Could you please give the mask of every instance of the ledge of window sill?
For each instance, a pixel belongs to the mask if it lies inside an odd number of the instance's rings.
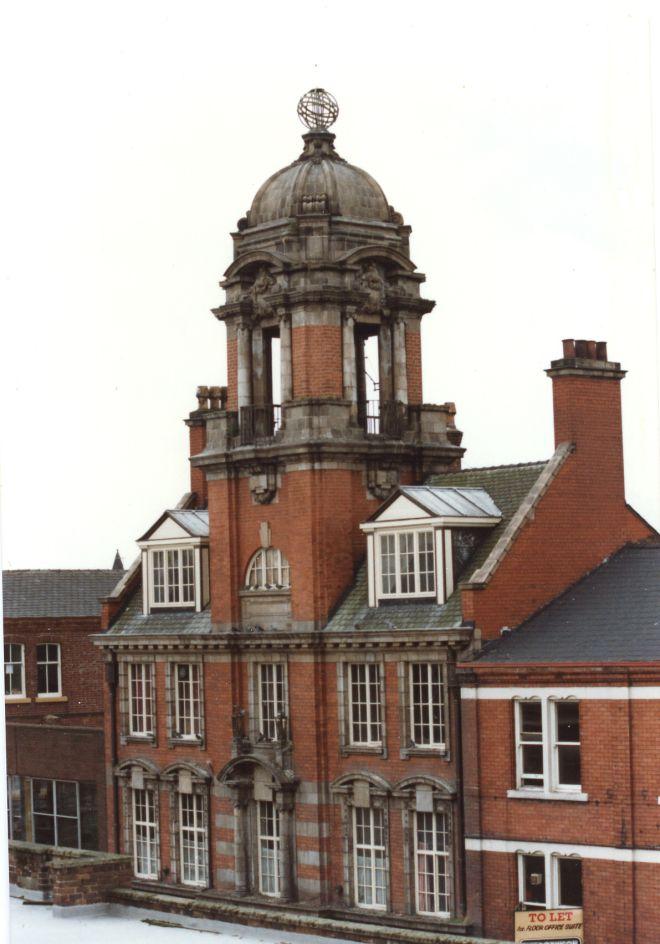
[[[27,704],[32,702],[32,698],[27,697],[23,696],[13,696],[5,695],[4,700],[6,704]]]
[[[350,744],[352,745],[346,745],[341,749],[341,753],[345,755],[348,754],[366,754],[380,756],[385,756],[386,751],[384,746],[356,745]]]
[[[139,743],[156,744],[156,738],[154,734],[139,735],[137,734],[126,734],[121,737],[121,744],[132,743]]]
[[[430,756],[444,758],[449,760],[449,751],[447,747],[432,747],[415,746],[411,747],[406,747],[401,749],[400,756],[404,759],[411,756]]]
[[[68,702],[68,696],[58,695],[37,695],[35,701],[39,703],[52,703],[59,702],[57,703]]]
[[[198,739],[199,738],[169,737],[167,741],[169,747],[187,746],[201,748],[205,748],[205,742],[204,738]]]
[[[507,790],[507,798],[550,801],[557,800],[561,801],[584,802],[588,802],[588,794],[581,792],[537,791],[517,789]]]

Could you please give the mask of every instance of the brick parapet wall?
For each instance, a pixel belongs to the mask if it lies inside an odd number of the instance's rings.
[[[109,901],[111,890],[131,883],[132,875],[131,860],[129,856],[104,853],[85,852],[57,847],[16,841],[9,841],[9,874],[10,882],[33,897],[41,898],[61,907],[96,904]]]

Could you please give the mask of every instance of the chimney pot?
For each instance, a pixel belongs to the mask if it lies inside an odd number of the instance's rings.
[[[210,409],[214,410],[222,408],[221,407],[222,388],[218,386],[211,386],[208,390],[210,401]]]
[[[575,340],[575,349],[577,358],[588,358],[588,345],[587,341],[583,339]]]
[[[203,410],[208,409],[209,388],[206,386],[198,386],[197,390],[196,395],[198,402],[198,409]]]
[[[593,340],[589,340],[585,343],[587,343],[587,355],[589,359],[597,360],[596,347],[596,342]]]
[[[596,359],[600,361],[608,361],[607,352],[607,341],[600,341],[596,343]]]
[[[572,339],[565,339],[562,341],[563,349],[563,357],[566,359],[575,357],[575,341]]]

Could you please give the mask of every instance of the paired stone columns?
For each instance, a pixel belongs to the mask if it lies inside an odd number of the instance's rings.
[[[294,819],[293,815],[294,807],[294,793],[290,790],[279,790],[276,795],[276,807],[279,813],[280,819],[281,878],[281,900],[286,901],[295,900],[294,873]]]
[[[289,314],[283,314],[280,318],[280,359],[281,381],[281,402],[285,403],[291,400],[293,396],[292,354],[291,320]]]
[[[251,359],[252,333],[250,327],[244,323],[238,323],[237,328],[237,401],[239,412],[241,407],[250,405],[252,400],[251,367]]]
[[[344,315],[342,327],[343,386],[344,398],[351,402],[351,414],[357,416],[357,379],[355,333],[355,318],[353,312],[348,312]]]
[[[405,324],[405,320],[401,318],[396,318],[393,323],[393,339],[394,383],[393,400],[403,403],[408,403],[407,362],[406,357]]]
[[[234,824],[235,890],[237,894],[243,896],[248,894],[250,887],[248,869],[248,849],[250,840],[248,822],[248,807],[250,795],[250,786],[242,786],[234,790]]]

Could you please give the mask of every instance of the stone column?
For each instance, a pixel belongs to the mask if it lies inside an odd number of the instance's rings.
[[[234,792],[234,844],[235,866],[235,890],[238,895],[245,895],[249,892],[248,869],[248,847],[250,840],[248,833],[247,813],[248,809],[248,798],[244,789],[238,787]]]
[[[260,326],[255,326],[252,330],[252,384],[253,402],[256,406],[264,404],[265,398],[265,386],[264,343],[263,332]]]
[[[294,827],[293,823],[294,795],[288,790],[281,790],[277,793],[276,804],[280,818],[281,877],[281,901],[293,901],[296,897],[293,877],[294,873]]]
[[[378,339],[379,377],[379,390],[380,394],[379,398],[381,403],[393,400],[392,379],[392,334],[391,327],[389,323],[384,322],[380,324]]]
[[[237,326],[237,402],[239,410],[243,406],[249,406],[251,402],[251,331],[248,325],[239,323]]]
[[[351,401],[351,414],[354,418],[357,414],[357,383],[355,337],[354,327],[355,321],[353,312],[347,311],[343,317],[342,337],[343,359],[343,387],[344,399]]]
[[[281,402],[285,403],[291,400],[293,396],[292,357],[291,324],[290,316],[287,314],[283,314],[280,319],[280,353],[281,385]]]
[[[405,320],[401,319],[397,319],[394,323],[394,327],[393,331],[394,335],[393,351],[394,363],[394,399],[399,402],[408,403],[407,375],[407,371],[405,337]]]

